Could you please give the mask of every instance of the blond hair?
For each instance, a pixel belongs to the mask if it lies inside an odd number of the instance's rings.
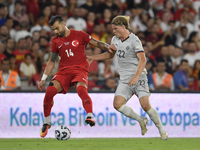
[[[116,16],[112,21],[111,24],[122,26],[123,24],[126,28],[126,29],[130,30],[129,26],[129,22],[130,18],[129,16],[118,15],[120,16]]]

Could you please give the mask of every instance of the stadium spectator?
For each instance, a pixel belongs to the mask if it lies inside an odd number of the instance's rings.
[[[160,26],[163,32],[167,32],[165,31],[169,30],[169,24],[171,17],[170,19],[171,15],[170,17],[170,12],[168,11],[164,11],[166,12],[163,12]]]
[[[189,45],[188,41],[186,40],[185,40],[181,43],[182,55],[183,56],[188,53]]]
[[[74,10],[77,6],[78,8],[77,4],[77,0],[67,0],[67,6],[68,18],[69,18],[75,15],[74,12]]]
[[[32,62],[32,56],[31,54],[27,54],[26,53],[24,62],[21,62],[19,70],[20,71],[19,75],[20,73],[20,77],[24,77],[28,78],[28,85],[32,85],[31,84],[33,79],[33,75],[36,74],[36,70],[35,67]],[[25,84],[23,83],[25,82],[22,82],[22,86],[28,86]]]
[[[31,51],[32,51],[33,60],[33,64],[34,64],[36,69],[38,73],[41,73],[42,65],[43,62],[41,61],[44,59],[40,58],[42,57],[40,52],[39,54],[39,46],[40,48],[39,42],[33,42]]]
[[[26,12],[28,15],[30,19],[31,25],[35,25],[37,20],[37,18],[40,12],[39,1],[40,0],[26,0],[28,1],[24,1],[23,3],[26,7]]]
[[[20,30],[20,27],[19,22],[15,21],[13,21],[13,25],[10,31],[9,29],[9,25],[8,27],[10,38],[15,39],[16,32]]]
[[[113,36],[111,24],[110,23],[106,23],[105,27],[105,31],[103,35],[101,37],[101,41],[108,43],[106,41],[107,37],[112,37]]]
[[[103,14],[104,15],[100,18],[99,18],[97,22],[99,22],[97,23],[101,25],[100,26],[103,32],[105,31],[105,27],[106,23],[111,23],[112,15],[112,13],[110,9],[104,9]]]
[[[113,16],[117,16],[119,11],[119,9],[117,5],[113,3],[113,0],[106,0],[105,2],[100,4],[98,7],[99,14],[100,13],[103,15],[105,9],[110,9],[113,14]]]
[[[183,56],[184,57],[182,58],[187,60],[190,67],[193,67],[196,60],[199,59],[197,54],[196,53],[197,47],[195,42],[189,42],[188,49],[188,53]]]
[[[199,51],[200,49],[200,42],[199,44],[200,40],[198,33],[199,32],[193,31],[190,35],[188,39],[188,42],[195,42],[195,43],[197,47],[197,51]]]
[[[182,58],[181,55],[181,49],[180,48],[176,46],[173,52],[172,53],[171,57],[170,55],[173,65],[173,71],[176,70],[177,70],[177,68],[180,64]]]
[[[172,69],[173,71],[172,61],[169,54],[168,47],[166,46],[162,46],[161,49],[161,56],[159,56],[156,60],[157,62],[161,62],[160,61],[165,63],[166,68],[165,69],[166,72],[172,74],[173,73]]]
[[[177,38],[176,45],[180,47],[182,46],[182,42],[187,40],[187,38],[188,30],[186,26],[183,26],[182,28],[181,26],[180,33],[177,34]]]
[[[18,21],[20,24],[23,20],[24,21],[28,23],[29,23],[29,18],[27,14],[25,12],[23,7],[23,3],[20,1],[16,1],[15,4],[15,8],[14,13],[9,16],[14,20]]]
[[[24,37],[23,39],[19,39],[17,46],[18,44],[18,49],[15,49],[13,52],[13,53],[16,57],[16,64],[19,66],[22,61],[23,63],[26,54],[31,53],[31,52],[27,50],[27,45],[26,40]]]
[[[12,54],[15,48],[15,43],[14,39],[10,38],[7,40],[6,46],[6,50],[5,48],[4,54],[8,57],[6,58],[10,58],[10,56],[14,55]]]
[[[30,33],[31,31],[31,35],[34,31],[41,31],[43,29],[47,31],[47,32],[51,32],[51,30],[49,26],[45,25],[45,15],[42,13],[40,13],[37,18],[38,24],[32,27]]]
[[[157,62],[157,72],[152,74],[153,79],[155,87],[155,90],[164,91],[173,91],[174,89],[174,83],[173,76],[165,71],[166,70],[166,66],[164,61],[161,61]]]
[[[6,43],[8,39],[10,36],[9,35],[9,31],[7,26],[6,25],[2,25],[1,27],[0,25],[0,40],[2,43],[6,45]]]
[[[38,31],[34,31],[32,34],[33,42],[38,42],[40,37],[40,32]]]
[[[194,66],[192,75],[194,79],[194,83],[195,87],[194,90],[200,90],[200,59],[198,60],[196,60]]]
[[[156,57],[160,56],[160,46],[164,45],[165,44],[164,41],[161,41],[160,38],[158,31],[159,33],[159,27],[157,23],[155,23],[152,28],[152,30],[151,34],[150,34],[146,37],[146,41],[149,42],[149,41],[152,42],[153,46],[151,50],[152,55],[154,55]]]
[[[113,64],[112,63],[112,59],[107,59],[109,60],[104,60],[103,62],[99,62],[98,67],[99,71],[98,69],[98,77],[100,81],[101,79],[101,81],[109,78],[110,77],[115,77],[115,69]]]
[[[4,90],[8,91],[9,90],[15,90],[20,89],[21,85],[20,79],[18,73],[14,71],[8,69],[10,69],[10,64],[9,59],[3,59],[2,61],[1,59],[1,64],[0,79],[0,89],[4,91]]]
[[[45,5],[42,12],[44,15],[44,19],[45,21],[44,25],[49,26],[49,23],[48,23],[52,13],[51,10],[51,9],[50,5]]]
[[[93,34],[93,30],[95,25],[95,21],[96,17],[94,12],[88,12],[86,23],[87,27],[86,32],[91,35],[92,32]]]
[[[163,6],[165,8],[156,13],[156,16],[160,18],[161,19],[163,15],[164,12],[168,11],[170,14],[170,20],[174,20],[174,11],[175,11],[172,4],[170,0],[165,0]]]
[[[148,18],[148,19],[146,24],[147,28],[143,33],[144,33],[146,37],[152,32],[152,28],[155,22],[154,18]],[[138,32],[137,31],[137,33],[138,33]]]
[[[80,6],[81,8],[85,9],[87,13],[91,12],[95,12],[93,13],[97,12],[97,8],[96,7],[93,3],[93,0],[86,0],[86,3]]]
[[[1,42],[0,43],[0,62],[4,59],[8,57],[4,54],[5,49],[5,45]]]
[[[111,77],[110,77],[107,79],[106,80],[104,84],[101,89],[107,91],[115,91],[116,89],[116,82],[115,78]]]
[[[18,39],[26,38],[28,36],[32,36],[30,32],[29,31],[30,27],[28,22],[24,21],[23,20],[20,24],[20,30],[15,33],[15,42],[18,42],[20,40]]]
[[[9,59],[10,63],[10,70],[17,71],[15,72],[19,73],[19,68],[16,63],[16,59],[15,55],[11,54],[13,55],[10,55]]]
[[[188,11],[184,10],[181,15],[181,17],[180,21],[176,21],[175,25],[176,31],[178,34],[180,31],[181,27],[186,26],[188,30],[187,34],[187,38],[188,38],[191,32],[195,30],[194,25],[189,22],[189,18]]]
[[[182,59],[180,64],[179,69],[174,75],[175,90],[188,91],[189,89],[187,78],[188,74],[190,67],[189,69],[188,61],[183,59]]]
[[[4,9],[5,11],[5,5],[1,3],[0,4],[0,27],[4,24],[6,19],[5,18],[4,13],[5,15]]]
[[[167,46],[170,45],[176,45],[177,37],[176,38],[175,26],[175,22],[174,21],[170,21],[169,24],[169,29],[165,32],[164,32],[162,37],[161,40],[165,41],[165,45]]]
[[[70,26],[70,25],[74,26],[75,31],[76,30],[85,31],[86,33],[87,24],[86,26],[86,21],[82,18],[80,16],[80,10],[77,6],[76,8],[74,8],[73,12],[73,16],[67,19],[66,24],[66,26]]]

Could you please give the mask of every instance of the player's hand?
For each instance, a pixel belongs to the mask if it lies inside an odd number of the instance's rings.
[[[114,45],[113,43],[112,46],[111,44],[108,48],[108,50],[110,53],[114,53],[112,52],[117,50],[115,46]]]
[[[38,83],[38,87],[41,92],[44,87],[45,82],[46,81],[42,80]]]
[[[92,56],[86,56],[86,61],[87,61],[89,65],[93,62]]]
[[[129,87],[130,86],[136,85],[138,81],[138,77],[136,77],[134,76],[128,83]]]

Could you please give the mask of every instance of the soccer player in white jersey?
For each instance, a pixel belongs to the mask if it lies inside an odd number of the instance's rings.
[[[95,60],[103,60],[113,58],[115,54],[117,55],[118,65],[118,69],[120,77],[119,84],[116,91],[113,104],[115,109],[123,114],[128,117],[134,119],[138,121],[141,127],[141,131],[143,136],[147,131],[146,125],[148,124],[148,119],[139,115],[135,112],[130,107],[125,104],[132,96],[134,93],[138,97],[140,102],[141,106],[144,110],[147,113],[158,129],[162,140],[168,140],[168,134],[164,129],[158,114],[156,110],[150,106],[149,98],[150,94],[146,76],[147,72],[145,68],[146,60],[145,54],[141,42],[137,36],[130,32],[129,27],[129,16],[117,16],[111,22],[114,35],[111,42],[112,51],[108,51],[100,55],[88,56],[86,60],[90,63]]]

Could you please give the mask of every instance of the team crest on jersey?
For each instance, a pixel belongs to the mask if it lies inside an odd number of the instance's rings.
[[[127,52],[130,48],[128,45],[126,48]]]
[[[72,42],[72,46],[77,47],[78,47],[79,43],[79,41],[77,40],[73,40]]]

